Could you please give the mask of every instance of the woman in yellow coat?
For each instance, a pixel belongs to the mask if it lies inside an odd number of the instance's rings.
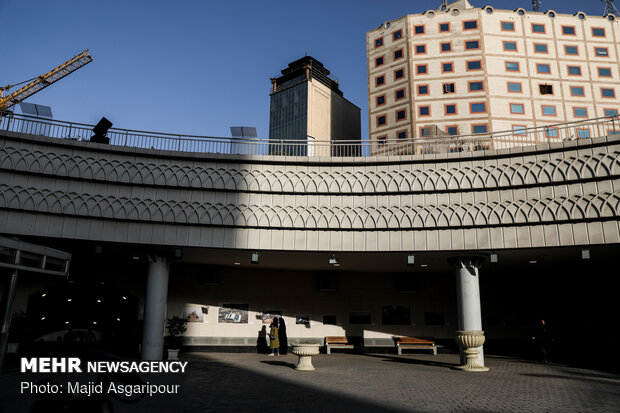
[[[269,338],[270,336],[270,347],[273,352],[268,355],[271,356],[278,355],[279,353],[280,341],[279,343],[278,325],[279,325],[277,316],[276,318],[275,316],[270,327]]]

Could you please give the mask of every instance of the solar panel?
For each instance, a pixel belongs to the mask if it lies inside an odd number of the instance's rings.
[[[239,138],[243,137],[243,132],[242,127],[235,127],[231,126],[230,128],[231,134],[232,137]]]
[[[237,126],[235,127],[231,126],[230,128],[232,137],[239,138],[253,138],[257,137],[257,131],[256,127],[249,127]]]
[[[34,104],[22,102],[20,104],[20,108],[23,114],[32,115],[37,116],[36,105]]]
[[[35,104],[36,108],[39,117],[53,118],[52,114],[51,107],[43,105]]]
[[[20,103],[20,108],[23,114],[31,115],[39,117],[53,118],[51,107],[44,105],[35,104],[23,102]]]

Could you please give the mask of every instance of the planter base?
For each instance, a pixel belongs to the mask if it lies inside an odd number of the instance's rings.
[[[312,371],[316,370],[312,363],[311,356],[319,354],[319,344],[301,343],[296,343],[298,344],[293,344],[292,353],[298,356],[299,360],[297,366],[294,368],[299,371]]]

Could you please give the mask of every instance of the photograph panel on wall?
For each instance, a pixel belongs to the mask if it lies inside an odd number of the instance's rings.
[[[411,325],[411,309],[409,305],[382,305],[382,325]]]
[[[303,325],[310,326],[310,315],[306,314],[302,314],[304,315],[296,315],[295,320],[296,318],[296,324],[299,325]]]
[[[248,324],[248,314],[249,306],[248,304],[230,303],[225,303],[220,306],[218,316],[218,323]]]
[[[208,307],[205,305],[189,303],[185,303],[183,309],[183,317],[187,322],[192,323],[205,323],[206,321],[205,315],[208,314]]]
[[[282,311],[280,310],[265,310],[261,315],[262,324],[266,324],[268,325],[272,323],[274,317],[277,316],[282,317]]]

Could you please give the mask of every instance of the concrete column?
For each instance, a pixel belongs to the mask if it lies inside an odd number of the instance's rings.
[[[0,371],[1,373],[8,345],[9,333],[10,325],[12,317],[14,299],[17,286],[18,276],[18,270],[13,270],[12,274],[5,287],[4,296],[4,308],[2,316],[0,331]]]
[[[479,269],[483,259],[482,257],[470,256],[465,256],[461,257],[454,257],[449,260],[454,266],[456,271],[457,291],[458,330],[482,330],[481,310],[479,284]],[[484,358],[483,347],[478,347],[479,352],[478,361],[481,366],[484,366]],[[461,353],[461,362],[465,362],[464,356]]]
[[[169,263],[166,257],[153,255],[149,257],[149,264],[144,315],[143,335],[142,339],[141,356],[142,360],[162,360],[164,343],[164,331],[166,315],[167,296],[169,273]]]

